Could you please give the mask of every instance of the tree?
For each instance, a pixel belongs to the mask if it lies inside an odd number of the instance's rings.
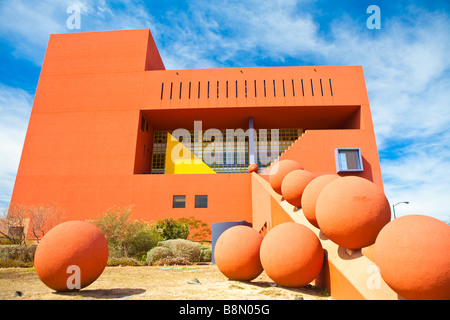
[[[132,206],[122,207],[115,206],[106,210],[105,213],[93,220],[89,221],[102,231],[107,241],[110,251],[110,256],[124,256],[128,257],[135,256],[139,257],[155,246],[162,238],[160,232],[149,224],[145,222],[135,220],[131,221],[130,216],[132,212]]]
[[[26,233],[24,232],[26,225],[29,221],[28,214],[29,209],[25,206],[18,204],[13,204],[6,208],[4,214],[6,217],[6,227],[4,231],[0,230],[0,233],[12,243],[22,245],[20,244],[26,245]]]
[[[211,230],[208,226],[208,224],[203,222],[200,220],[192,216],[188,218],[182,218],[178,219],[178,222],[180,222],[188,226],[189,234],[188,238],[187,239],[194,241],[198,241],[203,240],[211,235]]]
[[[63,213],[62,209],[53,205],[48,206],[44,206],[30,207],[28,210],[28,215],[30,219],[30,223],[29,227],[33,235],[39,243],[39,238],[42,238],[45,234],[49,230],[62,221],[63,217]]]

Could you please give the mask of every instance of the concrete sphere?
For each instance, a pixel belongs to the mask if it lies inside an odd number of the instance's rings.
[[[391,213],[389,203],[381,188],[380,188],[372,182],[364,178],[353,176],[348,176],[337,179],[327,184],[320,193],[316,203],[316,218],[321,231],[332,241],[345,248],[352,249],[357,249],[368,246],[374,243],[379,232],[390,220]]]
[[[306,170],[293,170],[286,175],[282,182],[281,188],[282,194],[285,200],[290,204],[296,207],[302,207],[302,195],[307,185],[313,180],[315,176],[310,172]]]
[[[214,253],[215,262],[221,273],[231,280],[251,281],[264,271],[260,261],[260,246],[263,239],[262,235],[252,228],[247,226],[240,225],[229,228],[222,233],[215,244]]]
[[[261,262],[267,275],[275,282],[279,285],[287,287],[301,287],[307,285],[317,277],[321,270],[324,257],[323,249],[319,239],[314,232],[305,226],[294,222],[287,222],[276,226],[267,233],[261,245]]]
[[[281,160],[275,164],[271,167],[269,175],[269,182],[274,191],[281,195],[282,195],[281,186],[283,180],[286,175],[290,172],[294,170],[300,170],[304,168],[297,162],[292,160]]]
[[[102,232],[97,228],[91,224],[83,221],[69,221],[60,224],[51,229],[42,239],[39,243],[36,250],[34,260],[34,266],[39,277],[44,284],[57,291],[66,291],[84,288],[96,280],[101,274],[106,266],[108,258],[108,245]]]
[[[258,173],[259,168],[257,164],[250,164],[248,167],[248,172],[251,173],[253,172]]]
[[[325,186],[330,182],[334,180],[339,178],[339,176],[334,174],[327,174],[315,178],[306,186],[303,192],[301,202],[302,200],[302,205],[303,213],[307,220],[315,227],[319,228],[316,217],[316,205],[317,199],[320,193]]]
[[[383,228],[376,239],[374,253],[375,264],[380,268],[381,277],[394,291],[405,299],[416,300],[450,300],[450,226],[439,220],[425,215],[407,215],[392,221]]]

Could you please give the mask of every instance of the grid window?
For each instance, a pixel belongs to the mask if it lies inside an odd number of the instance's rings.
[[[208,206],[208,196],[206,195],[196,195],[195,198],[195,208],[207,208]]]
[[[234,144],[234,153],[232,154],[233,162],[229,161],[226,154],[227,148],[226,144],[227,140],[226,130],[220,130],[223,138],[222,142],[223,158],[221,163],[216,163],[209,153],[204,151],[212,142],[210,131],[206,135],[204,129],[202,133],[202,139],[207,140],[200,143],[194,143],[201,138],[194,135],[194,130],[190,131],[191,141],[190,149],[196,156],[202,155],[202,160],[213,170],[217,173],[246,173],[249,165],[249,140],[245,133],[245,129],[243,132],[235,131]],[[152,167],[151,174],[165,174],[165,157],[167,142],[167,131],[155,131],[153,142]],[[296,128],[289,128],[287,129],[279,129],[279,153],[280,155],[302,135],[303,130]],[[261,173],[269,164],[260,162],[257,148],[255,151],[258,158],[258,165]],[[272,138],[271,134],[271,130],[267,130],[267,152],[269,152]],[[258,135],[258,143],[262,143]],[[259,134],[257,129],[257,135]]]
[[[153,143],[152,164],[151,174],[165,174],[165,159],[167,140],[167,131],[154,131]]]
[[[186,196],[184,195],[174,195],[173,198],[173,208],[185,208],[185,200]]]
[[[337,172],[358,172],[363,171],[361,153],[359,148],[353,148],[349,149],[335,149],[335,156]]]

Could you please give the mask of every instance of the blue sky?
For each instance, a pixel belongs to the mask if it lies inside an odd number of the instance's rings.
[[[0,205],[4,207],[10,200],[41,66],[50,34],[111,30],[147,28],[151,30],[167,69],[270,66],[335,65],[362,65],[364,70],[378,146],[386,194],[391,204],[409,200],[410,204],[396,207],[397,216],[409,214],[425,214],[444,220],[450,220],[450,77],[450,3],[446,1],[363,1],[301,0],[257,1],[169,0],[161,1],[119,0],[113,1],[67,0],[2,0],[0,6]],[[381,29],[369,29],[365,23],[370,16],[366,11],[370,5],[377,5],[381,11]],[[81,9],[80,29],[68,29],[66,22],[70,15],[66,8],[75,4]]]

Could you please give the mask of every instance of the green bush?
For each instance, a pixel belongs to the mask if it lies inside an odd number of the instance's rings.
[[[162,258],[158,260],[153,263],[154,266],[161,266],[180,265],[188,265],[192,264],[188,259],[181,257],[165,257],[167,258]]]
[[[0,259],[3,260],[19,260],[23,262],[33,262],[34,258],[34,256],[37,246],[36,244],[33,244],[28,246],[16,245],[4,245],[0,246]]]
[[[127,207],[123,208],[117,207],[112,207],[103,214],[95,219],[90,221],[92,223],[103,232],[108,243],[109,253],[109,257],[126,257],[145,258],[147,251],[156,246],[158,242],[162,240],[161,232],[153,226],[145,222],[134,220],[130,222],[130,215],[132,212],[132,207]]]
[[[198,243],[183,239],[170,239],[172,240],[167,240],[159,242],[157,246],[162,246],[168,248],[174,257],[180,257],[185,258],[190,261],[193,262],[199,261],[200,249],[201,245]]]
[[[152,265],[157,261],[164,258],[172,257],[172,254],[169,248],[165,247],[157,246],[148,251],[146,260],[148,265]]]
[[[162,236],[164,240],[173,239],[186,239],[189,235],[189,228],[187,224],[182,222],[173,220],[173,218],[167,218],[159,221],[154,226],[160,231]]]
[[[200,249],[199,262],[211,262],[212,260],[212,250],[210,247],[206,246],[201,246]]]
[[[112,257],[108,259],[107,266],[139,266],[146,265],[142,262],[137,260],[137,259],[125,257]]]

